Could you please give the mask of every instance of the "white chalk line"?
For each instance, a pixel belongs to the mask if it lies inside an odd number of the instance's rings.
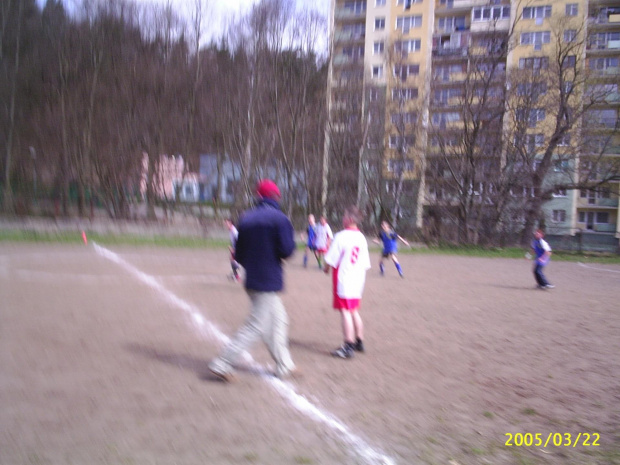
[[[603,268],[599,268],[584,264],[585,263],[579,262],[578,261],[579,266],[581,266],[585,268],[594,270],[599,271],[604,271],[614,273],[620,273],[620,271],[616,270],[612,270]]]
[[[353,448],[357,455],[367,463],[371,465],[395,465],[396,461],[370,446],[362,439],[353,433],[340,421],[332,415],[321,410],[301,395],[296,393],[292,385],[269,374],[268,370],[254,361],[247,352],[244,358],[254,372],[258,374],[294,408],[311,419],[328,427],[339,435],[339,439]],[[93,244],[96,252],[103,257],[117,264],[144,283],[161,294],[171,303],[188,313],[195,327],[202,336],[222,344],[226,344],[230,338],[224,334],[212,323],[205,318],[197,307],[183,300],[157,282],[155,278],[141,271],[124,260],[117,254],[94,243]]]

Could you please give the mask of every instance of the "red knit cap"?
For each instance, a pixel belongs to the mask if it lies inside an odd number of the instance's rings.
[[[263,198],[268,198],[279,199],[281,196],[280,191],[277,185],[271,180],[267,179],[259,181],[258,185],[256,190],[258,195]]]

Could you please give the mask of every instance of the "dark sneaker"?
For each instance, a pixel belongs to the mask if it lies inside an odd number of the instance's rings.
[[[342,346],[331,352],[332,357],[333,356],[338,357],[345,359],[351,358],[354,356],[354,352],[352,347],[346,344],[343,344]]]
[[[365,352],[365,350],[364,345],[362,340],[358,339],[356,343],[354,345],[354,350],[360,352]]]

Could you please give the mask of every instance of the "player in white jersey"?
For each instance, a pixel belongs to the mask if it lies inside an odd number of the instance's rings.
[[[325,217],[326,216],[321,216],[319,222],[319,223],[316,227],[316,249],[317,259],[319,262],[319,267],[322,268],[323,266],[323,259],[325,254],[329,248],[334,237],[331,229]]]
[[[235,252],[236,244],[238,236],[238,231],[230,218],[224,220],[225,225],[229,231],[230,244],[229,246],[230,258],[230,262],[233,274],[229,275],[230,279],[236,281],[240,281],[240,277],[239,270],[240,266],[235,259]]]
[[[360,304],[365,282],[366,271],[371,268],[367,239],[359,230],[357,225],[361,220],[361,213],[357,207],[353,206],[346,209],[343,218],[343,225],[345,229],[336,234],[326,255],[324,271],[328,273],[333,268],[333,306],[335,310],[340,311],[341,315],[344,342],[342,346],[332,352],[332,355],[344,358],[352,358],[355,350],[364,352],[363,337],[363,322],[359,313]]]

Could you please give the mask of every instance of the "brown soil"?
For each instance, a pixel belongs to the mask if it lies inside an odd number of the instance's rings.
[[[398,464],[620,464],[620,266],[596,265],[589,269],[576,263],[552,262],[547,272],[556,289],[549,291],[536,290],[528,261],[421,255],[400,255],[407,278],[401,280],[390,264],[385,277],[379,277],[375,251],[362,305],[367,351],[351,360],[332,359],[327,353],[341,342],[339,316],[330,307],[330,280],[314,266],[304,270],[299,253],[287,264],[284,300],[291,319],[290,337],[292,356],[305,377],[285,384],[348,428],[345,434],[295,409],[290,400],[280,395],[271,380],[241,366],[236,383],[228,385],[209,378],[206,367],[221,345],[178,304],[190,304],[225,335],[231,335],[247,315],[248,301],[241,285],[228,281],[227,251],[112,247],[122,259],[157,282],[149,287],[132,272],[86,246],[0,244],[0,464],[353,464],[380,463],[361,449],[366,444]],[[600,446],[584,446],[584,434],[576,447],[557,446],[506,446],[507,433],[540,433],[544,442],[550,433],[589,434]],[[258,343],[251,353],[260,364],[271,363],[265,347]],[[164,298],[165,292],[173,293],[180,301]],[[351,434],[360,440],[350,445]]]

